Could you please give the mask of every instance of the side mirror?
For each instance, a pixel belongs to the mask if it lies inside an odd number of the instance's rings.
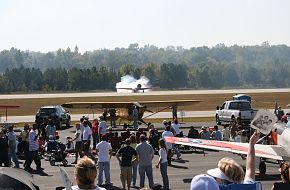
[[[216,106],[216,110],[219,110],[220,109],[219,106]]]

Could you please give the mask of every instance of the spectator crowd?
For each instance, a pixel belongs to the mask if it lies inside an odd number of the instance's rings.
[[[113,156],[116,156],[120,166],[120,178],[123,189],[128,189],[135,188],[146,189],[145,182],[146,176],[149,183],[149,188],[154,189],[162,189],[166,190],[170,189],[170,179],[166,170],[171,164],[172,157],[176,154],[176,159],[181,159],[180,146],[166,142],[165,137],[185,137],[181,129],[181,126],[177,119],[170,121],[163,120],[164,130],[157,130],[153,124],[149,124],[147,129],[138,128],[135,130],[130,130],[125,124],[125,132],[114,132],[111,127],[108,129],[106,120],[104,116],[100,116],[100,120],[95,119],[90,123],[89,118],[85,117],[80,118],[80,122],[75,125],[76,130],[73,137],[66,137],[66,142],[61,142],[59,135],[54,124],[49,120],[43,123],[41,126],[25,124],[21,133],[17,136],[14,131],[15,126],[11,126],[7,129],[3,128],[0,133],[0,166],[20,168],[19,159],[24,159],[23,169],[29,172],[34,172],[30,165],[35,161],[36,171],[42,171],[41,163],[43,158],[49,161],[54,160],[53,156],[57,151],[61,152],[60,161],[65,163],[67,154],[74,155],[75,160],[70,164],[75,165],[76,184],[72,189],[87,189],[100,190],[108,188],[114,184],[111,181],[110,163]],[[229,126],[225,126],[221,131],[218,126],[209,127],[203,126],[199,132],[195,127],[190,127],[187,137],[211,140],[243,142],[248,142],[249,146],[246,164],[246,169],[245,173],[240,165],[232,159],[228,158],[221,159],[218,163],[218,167],[207,171],[207,174],[198,175],[193,178],[190,189],[194,190],[199,189],[222,189],[226,186],[232,184],[255,184],[255,189],[261,189],[261,184],[255,182],[255,145],[260,137],[260,133],[256,132],[251,134],[248,126],[244,126],[238,119],[231,122]],[[281,174],[283,183],[289,183],[289,162],[284,162],[280,167]],[[159,168],[162,181],[162,185],[155,183],[153,176],[153,167]],[[158,163],[153,163],[154,154],[159,156]],[[138,176],[139,173],[139,184],[136,184]]]

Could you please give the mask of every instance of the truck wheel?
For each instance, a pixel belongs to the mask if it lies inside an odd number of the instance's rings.
[[[57,127],[58,129],[62,129],[62,123],[60,119],[57,123]]]
[[[231,116],[231,120],[234,121],[235,121],[235,116],[233,116],[235,115]]]
[[[221,125],[221,122],[218,115],[216,115],[216,123],[217,125]]]

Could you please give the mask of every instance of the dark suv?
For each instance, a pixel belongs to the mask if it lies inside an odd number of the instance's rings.
[[[41,107],[38,111],[36,115],[35,122],[39,125],[40,125],[46,121],[51,120],[55,124],[58,129],[62,128],[62,125],[67,125],[65,126],[69,127],[71,122],[71,118],[70,114],[61,106],[57,105],[55,106],[47,106]]]

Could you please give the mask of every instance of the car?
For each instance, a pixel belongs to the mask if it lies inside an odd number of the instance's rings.
[[[71,121],[71,117],[68,111],[65,110],[62,106],[58,105],[55,105],[51,106],[45,106],[40,108],[36,114],[35,119],[35,121],[39,126],[46,121],[51,120],[53,122],[57,129],[61,129],[63,125],[67,125],[65,126],[70,127]]]

